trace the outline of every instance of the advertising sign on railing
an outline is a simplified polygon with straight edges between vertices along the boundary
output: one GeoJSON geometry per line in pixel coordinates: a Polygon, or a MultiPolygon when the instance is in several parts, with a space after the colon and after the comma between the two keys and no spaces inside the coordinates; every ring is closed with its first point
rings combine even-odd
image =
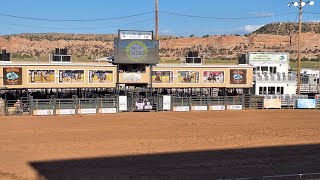
{"type": "Polygon", "coordinates": [[[231,69],[230,72],[230,84],[246,84],[247,82],[247,70],[245,69],[231,69]]]}
{"type": "Polygon", "coordinates": [[[203,83],[221,84],[223,84],[225,82],[224,79],[224,71],[203,71],[203,83]]]}
{"type": "Polygon", "coordinates": [[[127,111],[127,96],[119,96],[119,111],[127,111]]]}
{"type": "Polygon", "coordinates": [[[75,114],[75,109],[57,109],[56,112],[57,115],[71,115],[75,114]]]}
{"type": "Polygon", "coordinates": [[[55,81],[55,70],[29,70],[29,83],[54,83],[55,81]]]}
{"type": "Polygon", "coordinates": [[[171,96],[166,95],[164,96],[163,97],[163,110],[171,110],[171,96]]]}
{"type": "Polygon", "coordinates": [[[271,53],[259,52],[257,53],[250,53],[249,56],[249,61],[288,61],[288,53],[271,53]]]}
{"type": "Polygon", "coordinates": [[[124,73],[123,76],[123,82],[126,83],[137,83],[141,82],[142,77],[140,73],[124,73]]]}
{"type": "Polygon", "coordinates": [[[84,70],[59,70],[59,83],[84,83],[84,70]]]}
{"type": "Polygon", "coordinates": [[[314,99],[298,99],[297,102],[297,107],[303,109],[309,109],[307,108],[311,109],[315,109],[316,107],[316,100],[314,99]]]}
{"type": "Polygon", "coordinates": [[[243,108],[243,106],[241,105],[227,105],[227,110],[242,110],[243,108]]]}
{"type": "Polygon", "coordinates": [[[99,113],[106,114],[112,114],[117,112],[116,109],[117,108],[100,108],[99,111],[99,113]]]}
{"type": "Polygon", "coordinates": [[[264,108],[268,109],[271,108],[275,108],[280,109],[281,107],[281,99],[264,99],[264,108]]]}
{"type": "Polygon", "coordinates": [[[152,71],[152,82],[155,83],[172,83],[173,81],[173,71],[152,71]]]}
{"type": "Polygon", "coordinates": [[[174,108],[173,106],[173,111],[183,112],[190,111],[190,110],[189,106],[175,106],[174,108]]]}
{"type": "Polygon", "coordinates": [[[33,115],[42,116],[48,116],[53,115],[53,109],[41,109],[39,110],[33,110],[33,115]]]}
{"type": "Polygon", "coordinates": [[[209,105],[209,110],[220,111],[225,110],[225,105],[211,105],[210,107],[209,105]]]}
{"type": "Polygon", "coordinates": [[[135,98],[134,107],[135,107],[134,110],[139,111],[152,110],[153,108],[153,102],[150,100],[146,98],[137,98],[136,100],[135,98]]]}
{"type": "Polygon", "coordinates": [[[22,85],[22,67],[7,67],[3,68],[3,84],[6,85],[22,85]]]}
{"type": "Polygon", "coordinates": [[[87,109],[78,109],[78,114],[96,114],[97,113],[97,109],[95,108],[89,108],[87,109]]]}
{"type": "Polygon", "coordinates": [[[199,83],[199,71],[178,71],[178,82],[181,83],[199,83]]]}
{"type": "Polygon", "coordinates": [[[208,109],[208,107],[206,106],[192,106],[191,109],[193,111],[207,111],[208,109]]]}
{"type": "Polygon", "coordinates": [[[113,83],[113,71],[111,70],[89,70],[89,83],[113,83]]]}

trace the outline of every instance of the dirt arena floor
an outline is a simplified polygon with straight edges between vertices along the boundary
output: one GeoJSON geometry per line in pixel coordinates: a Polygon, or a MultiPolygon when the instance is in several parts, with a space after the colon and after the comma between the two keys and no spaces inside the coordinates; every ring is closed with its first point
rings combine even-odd
{"type": "Polygon", "coordinates": [[[27,179],[123,179],[221,179],[247,177],[257,177],[270,175],[308,173],[320,173],[320,111],[304,110],[257,110],[255,111],[190,112],[182,113],[175,112],[143,113],[131,113],[45,117],[23,116],[0,117],[0,180],[27,179]]]}

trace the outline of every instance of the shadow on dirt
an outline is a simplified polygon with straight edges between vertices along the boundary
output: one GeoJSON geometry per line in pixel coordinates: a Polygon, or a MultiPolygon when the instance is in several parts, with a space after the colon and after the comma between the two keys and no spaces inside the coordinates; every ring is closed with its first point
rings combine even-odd
{"type": "MultiPolygon", "coordinates": [[[[252,177],[270,176],[274,175],[291,174],[320,172],[320,145],[307,145],[257,148],[225,150],[200,151],[196,152],[182,152],[161,154],[139,155],[116,157],[102,157],[86,159],[70,159],[54,161],[40,162],[30,162],[30,164],[38,173],[39,179],[59,180],[62,179],[99,179],[107,180],[111,179],[120,180],[150,179],[154,180],[163,179],[178,180],[182,179],[187,180],[225,179],[229,178],[252,177]]],[[[279,179],[300,179],[291,177],[292,178],[276,178],[279,179]]],[[[311,179],[320,179],[320,174],[316,177],[311,179]]]]}

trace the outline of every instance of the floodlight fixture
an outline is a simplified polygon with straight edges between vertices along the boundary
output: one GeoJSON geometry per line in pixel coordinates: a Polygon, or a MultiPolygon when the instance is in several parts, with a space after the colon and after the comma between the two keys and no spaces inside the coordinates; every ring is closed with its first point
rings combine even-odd
{"type": "Polygon", "coordinates": [[[314,1],[309,1],[309,3],[308,1],[309,5],[313,6],[315,3],[314,1]]]}

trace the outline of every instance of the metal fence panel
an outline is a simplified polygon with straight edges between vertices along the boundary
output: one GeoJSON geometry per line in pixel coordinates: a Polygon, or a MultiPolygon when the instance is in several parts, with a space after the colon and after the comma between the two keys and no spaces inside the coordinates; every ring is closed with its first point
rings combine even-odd
{"type": "Polygon", "coordinates": [[[111,97],[113,98],[101,98],[97,99],[98,102],[97,106],[98,104],[98,108],[117,108],[117,98],[115,97],[111,97]]]}
{"type": "Polygon", "coordinates": [[[173,97],[172,100],[172,105],[173,107],[180,106],[190,106],[190,97],[173,97]]]}
{"type": "Polygon", "coordinates": [[[193,96],[189,99],[191,100],[191,105],[194,106],[208,106],[208,97],[200,96],[193,96]]]}
{"type": "Polygon", "coordinates": [[[225,98],[223,97],[218,97],[220,96],[216,97],[209,97],[208,100],[208,104],[209,106],[216,105],[225,105],[225,98]]]}
{"type": "Polygon", "coordinates": [[[91,98],[89,99],[77,99],[77,108],[80,109],[94,109],[94,108],[96,109],[98,105],[97,104],[97,99],[95,98],[91,98]]]}
{"type": "Polygon", "coordinates": [[[76,103],[75,99],[56,99],[56,109],[75,109],[76,107],[76,103]]]}
{"type": "Polygon", "coordinates": [[[23,112],[21,107],[21,103],[20,100],[7,100],[6,103],[5,110],[6,115],[21,115],[23,112]]]}
{"type": "MultiPolygon", "coordinates": [[[[108,113],[113,113],[127,111],[131,112],[134,111],[168,111],[213,110],[223,110],[230,109],[234,110],[251,109],[264,109],[264,99],[281,99],[281,109],[297,109],[297,99],[307,99],[306,95],[298,96],[287,95],[281,96],[276,95],[260,96],[219,96],[215,97],[201,96],[188,96],[184,97],[180,96],[160,95],[154,95],[154,96],[146,94],[143,95],[139,94],[132,94],[124,98],[127,108],[126,110],[120,110],[120,104],[121,104],[119,96],[100,98],[87,98],[79,99],[75,98],[65,99],[34,99],[28,98],[19,101],[21,105],[17,105],[18,100],[4,100],[0,101],[0,115],[15,115],[30,114],[43,115],[79,114],[108,113]]],[[[320,98],[315,97],[316,101],[316,109],[320,109],[320,98]]]]}

